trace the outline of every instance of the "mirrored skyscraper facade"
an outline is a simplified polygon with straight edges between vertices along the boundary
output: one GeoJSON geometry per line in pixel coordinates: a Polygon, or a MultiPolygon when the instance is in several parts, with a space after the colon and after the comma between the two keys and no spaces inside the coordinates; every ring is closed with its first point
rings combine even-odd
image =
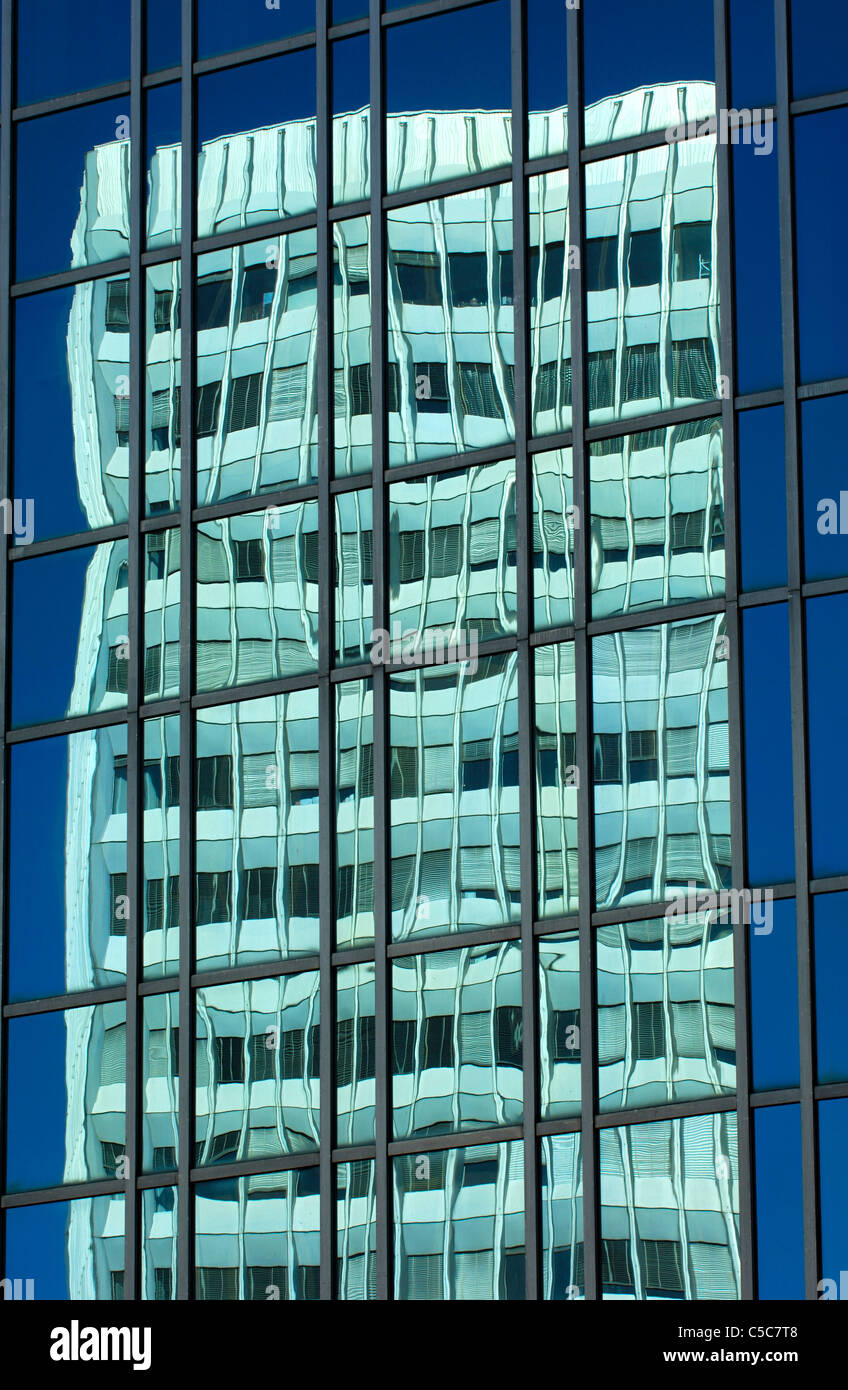
{"type": "Polygon", "coordinates": [[[848,1124],[848,1068],[839,997],[848,881],[833,648],[848,620],[837,455],[848,371],[825,271],[844,219],[827,151],[841,136],[848,71],[834,56],[845,21],[828,0],[778,0],[753,33],[744,0],[628,5],[618,0],[444,0],[401,8],[390,0],[304,0],[241,9],[212,0],[123,0],[98,15],[100,43],[86,47],[58,1],[3,0],[0,97],[0,366],[3,553],[2,1051],[4,1272],[49,1300],[725,1300],[820,1297],[848,1259],[839,1157],[848,1124]]]}

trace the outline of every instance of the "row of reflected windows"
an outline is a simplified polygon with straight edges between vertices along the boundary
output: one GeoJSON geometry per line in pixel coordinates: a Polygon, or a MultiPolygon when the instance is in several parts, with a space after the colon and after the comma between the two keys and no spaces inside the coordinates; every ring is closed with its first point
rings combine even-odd
{"type": "MultiPolygon", "coordinates": [[[[610,1299],[734,1300],[740,1297],[739,1204],[735,1113],[721,1113],[604,1129],[599,1132],[601,1296],[610,1299]]],[[[393,1190],[394,1297],[403,1300],[523,1299],[524,1288],[523,1146],[511,1141],[407,1155],[390,1160],[393,1190]]],[[[320,1290],[318,1169],[310,1168],[205,1182],[195,1187],[194,1298],[205,1300],[318,1299],[320,1290]]],[[[105,1195],[7,1210],[7,1278],[33,1281],[26,1296],[41,1299],[122,1299],[124,1292],[124,1196],[105,1195]]],[[[759,1298],[803,1298],[803,1229],[799,1106],[759,1108],[753,1126],[759,1298]]],[[[584,1281],[581,1143],[578,1134],[565,1134],[540,1140],[541,1290],[545,1299],[581,1300],[584,1281]]],[[[337,1164],[335,1296],[355,1300],[374,1298],[376,1290],[375,1172],[373,1159],[337,1164]]],[[[823,1297],[836,1298],[848,1240],[848,1216],[842,1172],[848,1100],[827,1100],[818,1104],[823,1297]]],[[[174,1299],[177,1287],[177,1191],[159,1186],[141,1193],[141,1298],[174,1299]]]]}
{"type": "MultiPolygon", "coordinates": [[[[727,703],[728,643],[721,614],[593,638],[594,696],[592,767],[577,765],[574,644],[536,647],[534,701],[538,916],[557,916],[577,909],[577,797],[581,776],[594,782],[596,907],[664,900],[689,884],[720,891],[730,883],[730,826],[727,703]]],[[[390,729],[391,931],[395,940],[510,924],[520,915],[519,783],[531,775],[519,765],[517,653],[511,652],[397,672],[389,677],[390,729]]],[[[317,687],[199,710],[194,798],[197,881],[197,956],[206,969],[307,954],[318,949],[319,712],[317,687]]],[[[119,982],[125,969],[124,879],[127,871],[127,733],[122,724],[14,745],[11,754],[11,996],[30,997],[119,982]],[[28,944],[30,884],[52,885],[37,958],[28,944]],[[73,938],[87,943],[84,960],[67,947],[73,938]],[[43,812],[47,790],[53,814],[45,826],[43,812]]],[[[335,693],[336,942],[341,946],[373,941],[373,691],[370,679],[338,683],[335,693]]],[[[144,877],[145,969],[151,976],[176,970],[180,817],[179,719],[145,720],[140,763],[144,877]]]]}

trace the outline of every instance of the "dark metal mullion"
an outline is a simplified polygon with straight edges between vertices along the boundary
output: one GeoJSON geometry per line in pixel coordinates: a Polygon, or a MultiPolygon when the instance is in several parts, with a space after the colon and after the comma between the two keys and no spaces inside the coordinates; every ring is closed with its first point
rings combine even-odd
{"type": "MultiPolygon", "coordinates": [[[[390,887],[389,758],[390,730],[387,674],[385,666],[375,666],[373,677],[374,870],[375,1005],[375,1161],[376,1299],[384,1301],[393,1297],[392,1191],[388,1144],[391,1133],[390,966],[386,953],[390,938],[390,887]]],[[[372,482],[373,626],[389,629],[388,562],[388,489],[383,480],[386,461],[386,359],[387,353],[385,235],[382,194],[385,177],[384,124],[384,71],[380,0],[369,0],[370,144],[371,211],[370,216],[370,260],[372,372],[372,482]]]]}
{"type": "MultiPolygon", "coordinates": [[[[9,295],[11,272],[13,130],[10,116],[14,94],[14,25],[13,0],[2,0],[2,125],[0,129],[0,401],[0,488],[4,497],[11,497],[11,307],[9,295]]],[[[8,919],[9,847],[8,838],[9,750],[6,738],[10,707],[10,681],[9,658],[10,644],[6,639],[0,647],[0,828],[0,1001],[6,1002],[8,991],[8,919]]],[[[8,1021],[5,1016],[0,1021],[0,1186],[6,1186],[7,1068],[8,1021]]],[[[10,538],[3,529],[0,533],[0,618],[4,635],[10,632],[10,572],[7,562],[10,538]]],[[[6,1219],[4,1211],[0,1216],[0,1273],[6,1275],[6,1219]]]]}
{"type": "Polygon", "coordinates": [[[523,171],[527,146],[525,8],[520,0],[511,0],[511,65],[513,160],[512,181],[513,227],[513,274],[517,588],[518,696],[519,804],[519,853],[521,904],[523,1129],[524,1204],[525,1212],[525,1299],[538,1301],[541,1269],[539,1151],[535,1130],[538,1107],[538,983],[533,926],[536,914],[534,763],[534,702],[533,657],[529,643],[533,612],[532,595],[533,576],[532,461],[527,449],[529,430],[529,340],[527,280],[527,187],[523,171]]]}
{"type": "Polygon", "coordinates": [[[331,140],[332,136],[330,48],[327,37],[329,0],[317,0],[316,30],[317,90],[317,307],[319,580],[319,913],[320,1061],[320,1300],[329,1301],[334,1297],[336,1260],[336,1186],[331,1154],[335,1137],[335,1086],[334,1081],[335,999],[333,953],[334,880],[334,691],[329,678],[334,652],[334,612],[332,502],[330,483],[332,451],[332,426],[330,382],[333,257],[328,212],[331,195],[331,140]]]}
{"type": "Polygon", "coordinates": [[[143,729],[138,712],[143,699],[144,664],[143,591],[143,539],[138,528],[143,510],[143,364],[144,306],[140,253],[145,228],[144,131],[143,95],[141,86],[144,27],[144,0],[131,0],[130,161],[130,265],[129,298],[130,347],[129,376],[128,617],[129,657],[127,725],[127,754],[126,865],[129,912],[126,933],[126,1156],[128,1172],[125,1207],[124,1299],[137,1300],[141,1294],[140,1271],[143,1236],[140,1221],[141,1200],[135,1183],[142,1166],[142,1090],[141,1065],[143,1003],[137,992],[142,973],[143,849],[140,842],[144,827],[141,808],[143,765],[143,729]]]}
{"type": "Polygon", "coordinates": [[[815,1092],[814,985],[808,813],[804,601],[801,592],[803,573],[803,525],[801,513],[802,489],[799,452],[798,353],[797,313],[794,282],[795,260],[793,126],[790,114],[791,63],[788,0],[775,0],[778,115],[778,154],[786,471],[790,663],[798,984],[805,1296],[809,1300],[817,1300],[820,1258],[816,1108],[815,1092]]]}
{"type": "Polygon", "coordinates": [[[194,767],[195,733],[191,698],[194,685],[194,650],[196,635],[194,541],[192,519],[196,490],[194,397],[195,393],[193,245],[196,221],[196,94],[192,71],[195,42],[195,0],[182,0],[181,177],[180,303],[181,307],[180,351],[181,409],[180,599],[180,769],[179,790],[180,824],[179,941],[179,1073],[177,1298],[184,1301],[193,1297],[193,1248],[194,1210],[191,1176],[194,1155],[195,1027],[192,975],[194,970],[194,767]]]}
{"type": "Polygon", "coordinates": [[[568,9],[567,20],[569,186],[568,190],[570,266],[573,490],[576,521],[574,532],[574,601],[576,722],[576,754],[579,773],[578,797],[578,890],[581,1086],[581,1143],[583,1186],[583,1227],[585,1300],[600,1299],[600,1211],[598,1143],[595,1131],[597,1092],[595,1029],[596,999],[594,929],[592,923],[594,896],[592,770],[592,718],[591,641],[587,629],[590,613],[590,556],[588,527],[590,512],[588,449],[584,434],[587,422],[587,335],[582,268],[585,262],[584,175],[580,157],[583,136],[582,21],[580,10],[568,9]]]}
{"type": "MultiPolygon", "coordinates": [[[[732,883],[740,888],[747,883],[746,829],[742,705],[742,647],[738,595],[740,571],[735,401],[736,390],[733,207],[730,145],[717,140],[718,261],[722,386],[722,423],[725,508],[726,630],[729,648],[728,675],[728,717],[730,741],[730,794],[732,883]]],[[[750,1049],[749,924],[744,921],[734,924],[734,998],[736,1025],[736,1097],[740,1239],[740,1292],[742,1300],[753,1300],[756,1290],[753,1189],[753,1118],[749,1103],[751,1086],[750,1049]]],[[[716,108],[720,111],[730,108],[730,50],[728,0],[715,0],[716,108]]]]}

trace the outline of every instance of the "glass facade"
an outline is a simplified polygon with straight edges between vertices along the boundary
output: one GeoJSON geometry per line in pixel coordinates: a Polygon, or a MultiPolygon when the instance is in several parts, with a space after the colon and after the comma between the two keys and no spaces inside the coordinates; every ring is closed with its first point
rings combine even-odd
{"type": "Polygon", "coordinates": [[[3,1174],[0,1213],[7,1279],[32,1278],[37,1300],[734,1300],[832,1297],[848,1258],[844,1163],[848,1070],[839,986],[847,965],[848,867],[842,653],[848,628],[848,496],[836,443],[848,419],[848,370],[835,259],[846,217],[847,23],[837,4],[654,0],[429,0],[297,0],[241,6],[210,0],[85,0],[86,38],[58,0],[3,0],[0,90],[0,657],[3,1174]]]}

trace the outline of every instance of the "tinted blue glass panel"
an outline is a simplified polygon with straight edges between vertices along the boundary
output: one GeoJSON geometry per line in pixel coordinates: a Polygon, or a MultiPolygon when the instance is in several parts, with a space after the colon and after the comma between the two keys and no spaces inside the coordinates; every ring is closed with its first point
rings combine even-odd
{"type": "Polygon", "coordinates": [[[19,1000],[123,983],[126,969],[126,842],[127,744],[125,727],[117,726],[16,745],[11,751],[9,930],[10,999],[19,1000]],[[87,819],[85,838],[79,834],[79,821],[87,819]]]}
{"type": "Polygon", "coordinates": [[[791,0],[791,41],[793,80],[793,96],[797,98],[839,91],[848,88],[848,13],[842,0],[791,0]]]}
{"type": "Polygon", "coordinates": [[[370,189],[369,168],[369,40],[367,34],[333,44],[331,57],[333,126],[333,201],[340,203],[368,198],[370,189]]]}
{"type": "Polygon", "coordinates": [[[848,1076],[848,1034],[845,1027],[845,968],[848,955],[848,893],[820,894],[814,898],[816,1036],[817,1078],[820,1084],[845,1080],[848,1076]]]}
{"type": "Polygon", "coordinates": [[[848,394],[803,402],[801,410],[803,477],[804,545],[805,579],[812,580],[840,577],[848,574],[848,477],[844,455],[844,441],[848,432],[848,394]]]}
{"type": "Polygon", "coordinates": [[[738,461],[742,588],[748,591],[787,584],[785,446],[783,406],[742,412],[738,415],[738,461]]]}
{"type": "Polygon", "coordinates": [[[197,29],[198,57],[203,58],[251,46],[265,44],[313,30],[315,26],[315,0],[271,0],[270,4],[261,3],[233,4],[231,0],[197,0],[197,29]]]}
{"type": "Polygon", "coordinates": [[[38,1301],[93,1300],[123,1299],[124,1241],[124,1197],[121,1193],[10,1209],[6,1216],[6,1275],[24,1280],[22,1297],[32,1297],[38,1301]],[[28,1278],[33,1278],[32,1294],[25,1286],[28,1278]]]}
{"type": "Polygon", "coordinates": [[[15,492],[21,511],[12,517],[14,539],[24,543],[127,520],[127,476],[118,464],[122,449],[115,427],[124,424],[118,413],[127,402],[129,358],[128,279],[124,277],[20,299],[14,307],[15,334],[14,463],[15,492]],[[87,366],[84,372],[69,373],[69,353],[87,366]],[[96,428],[88,432],[81,425],[83,410],[96,428]],[[45,429],[45,404],[50,410],[50,429],[45,429]],[[76,352],[81,339],[87,345],[87,355],[76,352]],[[86,446],[77,452],[77,444],[83,440],[86,446]]]}
{"type": "Polygon", "coordinates": [[[76,266],[92,264],[129,254],[129,96],[114,102],[99,103],[26,122],[17,126],[17,197],[16,278],[27,279],[76,266]],[[106,200],[110,215],[98,219],[95,215],[99,197],[106,200]]]}
{"type": "Polygon", "coordinates": [[[7,1181],[10,1190],[30,1190],[67,1183],[116,1177],[125,1154],[126,1007],[123,1001],[11,1019],[9,1029],[8,1152],[7,1181]]]}
{"type": "Polygon", "coordinates": [[[749,881],[753,886],[793,881],[794,877],[794,839],[788,610],[785,604],[743,611],[743,649],[746,787],[749,865],[749,881]]]}
{"type": "Polygon", "coordinates": [[[848,594],[808,600],[806,607],[807,631],[808,712],[812,850],[812,871],[815,878],[846,872],[848,868],[848,812],[844,789],[848,783],[848,744],[845,737],[845,691],[848,680],[848,663],[843,641],[834,642],[834,633],[844,633],[848,628],[848,594]]]}
{"type": "Polygon", "coordinates": [[[130,62],[130,0],[86,0],[84,18],[77,5],[69,5],[66,0],[19,0],[17,7],[17,103],[21,105],[128,79],[130,62]]]}
{"type": "MultiPolygon", "coordinates": [[[[332,24],[339,24],[361,18],[367,18],[369,9],[368,0],[331,0],[330,13],[332,24]]],[[[391,5],[387,4],[385,8],[390,9],[391,5]]]]}
{"type": "Polygon", "coordinates": [[[529,116],[528,153],[531,159],[567,149],[566,108],[567,98],[566,9],[560,0],[527,0],[527,83],[529,116]]]}
{"type": "Polygon", "coordinates": [[[734,107],[751,107],[774,103],[776,96],[775,52],[774,43],[774,0],[730,0],[730,43],[732,103],[734,107]]]}
{"type": "Polygon", "coordinates": [[[753,1046],[753,1081],[755,1090],[770,1090],[799,1085],[798,1001],[795,899],[783,899],[765,905],[765,923],[759,924],[753,918],[750,930],[751,1031],[753,1046]]]}
{"type": "Polygon", "coordinates": [[[178,65],[181,59],[181,6],[174,4],[172,0],[147,0],[146,11],[147,50],[146,54],[147,70],[151,72],[178,65]]]}
{"type": "Polygon", "coordinates": [[[687,7],[683,24],[678,0],[648,0],[636,6],[625,0],[607,0],[584,6],[584,72],[587,143],[596,143],[707,116],[714,112],[713,6],[709,0],[693,0],[687,7]],[[643,102],[642,96],[590,110],[596,103],[644,88],[656,87],[669,83],[668,90],[658,92],[650,103],[643,102]],[[688,84],[686,101],[681,105],[677,88],[688,84]]]}
{"type": "Polygon", "coordinates": [[[801,1174],[802,1155],[799,1105],[756,1109],[755,1116],[756,1214],[757,1221],[758,1299],[804,1299],[803,1200],[801,1174]]]}
{"type": "Polygon", "coordinates": [[[848,108],[805,116],[795,121],[795,206],[797,246],[798,311],[801,377],[806,382],[831,379],[848,374],[848,341],[845,334],[843,299],[837,290],[844,280],[843,254],[844,229],[848,220],[848,181],[834,176],[834,170],[842,167],[848,136],[848,108]]]}
{"type": "Polygon", "coordinates": [[[174,244],[179,241],[181,217],[180,187],[181,135],[181,84],[175,83],[149,89],[145,94],[147,171],[147,246],[154,247],[174,244]]]}
{"type": "Polygon", "coordinates": [[[12,714],[14,724],[35,723],[105,708],[126,706],[128,656],[126,603],[128,590],[120,588],[119,571],[127,562],[127,541],[117,541],[20,562],[13,577],[12,714]]]}
{"type": "Polygon", "coordinates": [[[845,1155],[848,1148],[848,1099],[839,1098],[820,1102],[818,1108],[821,1218],[822,1236],[822,1261],[821,1270],[823,1279],[834,1281],[832,1286],[819,1287],[823,1298],[833,1299],[848,1296],[848,1208],[848,1189],[845,1182],[845,1155]]]}
{"type": "Polygon", "coordinates": [[[201,150],[198,166],[198,229],[201,236],[304,212],[315,207],[314,128],[316,101],[315,49],[310,48],[206,75],[198,80],[198,140],[201,150]],[[237,178],[239,193],[233,194],[222,174],[222,164],[233,160],[244,172],[237,178]],[[283,133],[279,126],[295,123],[283,133]]]}
{"type": "Polygon", "coordinates": [[[390,192],[508,163],[511,157],[508,121],[493,113],[505,113],[510,107],[509,7],[504,0],[389,28],[386,32],[387,181],[390,192]],[[451,114],[474,112],[477,138],[467,144],[466,119],[451,114]],[[437,141],[438,159],[432,159],[433,113],[446,138],[437,141]],[[414,118],[405,122],[392,120],[402,112],[414,118]]]}
{"type": "Polygon", "coordinates": [[[770,123],[757,128],[760,144],[736,144],[732,149],[733,186],[734,192],[736,323],[738,390],[744,394],[780,386],[783,378],[781,333],[780,258],[778,210],[778,163],[775,125],[770,123]]]}

